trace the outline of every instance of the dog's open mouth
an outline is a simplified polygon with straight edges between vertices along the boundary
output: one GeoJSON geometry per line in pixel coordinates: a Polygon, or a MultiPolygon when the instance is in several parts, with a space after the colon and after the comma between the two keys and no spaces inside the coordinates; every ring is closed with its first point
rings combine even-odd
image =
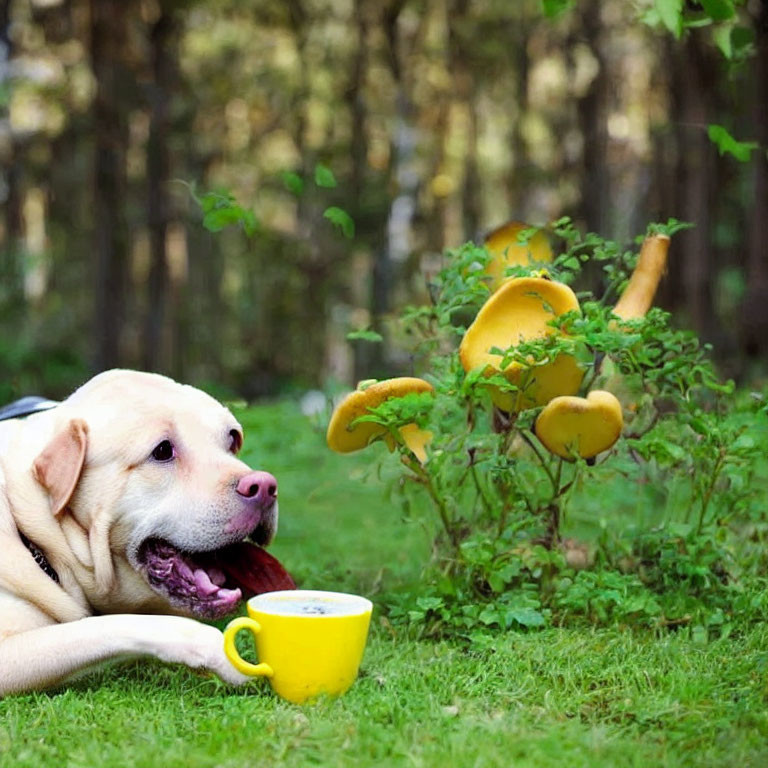
{"type": "Polygon", "coordinates": [[[265,592],[296,588],[293,580],[277,559],[258,546],[246,541],[236,543],[214,551],[193,553],[184,552],[166,540],[151,537],[140,546],[137,559],[151,587],[168,599],[171,605],[201,618],[216,619],[232,613],[242,599],[265,592]]]}

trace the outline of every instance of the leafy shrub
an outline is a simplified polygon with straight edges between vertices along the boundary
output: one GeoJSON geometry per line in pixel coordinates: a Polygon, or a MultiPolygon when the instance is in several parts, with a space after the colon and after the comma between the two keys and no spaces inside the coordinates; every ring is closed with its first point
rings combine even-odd
{"type": "MultiPolygon", "coordinates": [[[[489,387],[511,393],[525,386],[525,375],[515,384],[500,374],[462,368],[457,344],[490,294],[485,270],[492,255],[471,243],[445,254],[444,267],[430,286],[431,305],[407,308],[402,317],[403,333],[436,392],[388,400],[359,420],[382,424],[396,450],[396,491],[407,514],[421,515],[428,504],[436,512],[437,530],[433,560],[417,593],[390,596],[390,618],[430,634],[457,634],[468,637],[480,629],[530,628],[569,621],[622,622],[652,626],[727,626],[740,586],[733,551],[738,526],[754,517],[756,457],[765,450],[766,410],[760,397],[735,404],[732,382],[720,382],[709,358],[709,349],[691,333],[672,328],[669,314],[654,308],[642,318],[620,321],[611,310],[626,283],[637,256],[594,234],[583,235],[564,218],[550,228],[562,244],[561,254],[546,268],[551,279],[578,286],[581,311],[559,316],[552,324],[559,332],[497,352],[503,356],[500,369],[512,361],[531,371],[563,352],[573,355],[586,370],[580,394],[596,389],[610,390],[621,399],[624,415],[623,439],[593,460],[567,461],[548,453],[533,431],[541,406],[506,414],[490,402],[489,387]],[[398,429],[414,423],[433,432],[427,460],[421,464],[405,443],[398,429]],[[585,539],[564,538],[564,527],[579,533],[585,539]]],[[[541,265],[508,268],[508,276],[536,275],[541,265]]],[[[672,234],[683,226],[672,220],[648,231],[672,234]]]]}

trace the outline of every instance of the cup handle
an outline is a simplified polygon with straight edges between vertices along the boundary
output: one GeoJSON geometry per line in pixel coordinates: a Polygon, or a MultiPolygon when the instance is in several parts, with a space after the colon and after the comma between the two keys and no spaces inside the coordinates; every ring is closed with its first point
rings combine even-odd
{"type": "Polygon", "coordinates": [[[240,617],[231,621],[224,630],[224,650],[227,657],[234,667],[244,674],[250,676],[263,676],[269,678],[273,677],[274,672],[271,666],[265,663],[253,664],[242,659],[236,648],[235,639],[238,632],[245,629],[249,630],[254,637],[261,631],[261,624],[248,617],[240,617]]]}

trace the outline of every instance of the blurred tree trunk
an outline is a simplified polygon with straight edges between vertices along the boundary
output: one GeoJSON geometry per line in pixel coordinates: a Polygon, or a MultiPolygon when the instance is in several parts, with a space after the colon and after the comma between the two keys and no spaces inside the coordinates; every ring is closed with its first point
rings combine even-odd
{"type": "Polygon", "coordinates": [[[364,188],[367,158],[365,86],[368,63],[369,0],[354,0],[354,15],[356,43],[349,83],[346,93],[346,99],[351,117],[351,127],[350,148],[352,164],[352,198],[353,202],[352,213],[354,219],[359,222],[362,212],[361,196],[364,188]]]}
{"type": "MultiPolygon", "coordinates": [[[[366,205],[363,198],[366,187],[366,176],[368,145],[366,123],[367,114],[366,97],[366,83],[369,61],[369,45],[368,36],[372,21],[371,14],[374,4],[369,0],[355,0],[353,13],[356,41],[349,83],[346,93],[346,101],[350,112],[351,122],[352,195],[350,212],[355,222],[358,236],[363,234],[362,229],[367,218],[366,205]]],[[[353,357],[352,368],[355,381],[367,378],[370,372],[378,367],[381,357],[381,345],[362,342],[352,343],[353,357]]],[[[366,227],[365,236],[374,254],[381,248],[382,239],[379,235],[381,228],[377,221],[375,228],[366,227]]]]}
{"type": "Polygon", "coordinates": [[[717,78],[712,62],[703,49],[699,36],[690,35],[674,51],[672,90],[673,118],[676,129],[678,154],[677,190],[679,218],[695,225],[693,229],[681,233],[676,239],[677,280],[669,280],[679,287],[676,300],[681,302],[692,326],[706,339],[710,339],[713,321],[711,284],[713,279],[713,265],[710,224],[715,150],[707,135],[706,126],[713,112],[711,102],[717,78]]]}
{"type": "Polygon", "coordinates": [[[469,36],[469,13],[470,0],[454,0],[449,9],[449,36],[450,68],[452,73],[456,99],[467,108],[467,145],[464,157],[464,175],[462,192],[463,240],[477,239],[480,223],[480,182],[478,166],[478,118],[476,100],[477,90],[471,66],[471,47],[480,43],[469,36]]]}
{"type": "MultiPolygon", "coordinates": [[[[390,205],[383,240],[375,242],[373,248],[369,297],[370,327],[383,334],[382,319],[388,311],[393,280],[392,267],[393,235],[392,221],[400,192],[398,176],[402,158],[403,142],[409,143],[407,123],[408,101],[405,91],[403,65],[399,51],[400,39],[398,28],[398,20],[406,0],[390,0],[381,8],[379,20],[386,40],[386,57],[395,86],[395,107],[393,137],[390,143],[390,155],[388,172],[389,180],[388,187],[393,190],[394,196],[390,205]]],[[[355,349],[355,368],[357,376],[378,375],[383,371],[387,340],[382,344],[356,344],[355,349]]]]}
{"type": "MultiPolygon", "coordinates": [[[[522,219],[524,204],[529,195],[534,173],[533,165],[528,154],[522,130],[525,116],[529,108],[528,91],[530,66],[527,42],[531,29],[522,13],[508,26],[509,37],[513,41],[512,50],[514,73],[514,86],[513,99],[515,119],[512,120],[511,131],[512,164],[506,182],[507,195],[509,202],[509,213],[506,219],[522,219]]],[[[496,222],[496,227],[504,222],[496,222]]]]}
{"type": "MultiPolygon", "coordinates": [[[[437,175],[446,172],[446,161],[451,105],[452,99],[450,94],[444,93],[440,97],[436,112],[436,117],[431,129],[435,139],[436,146],[428,177],[433,180],[437,175]]],[[[426,223],[427,237],[427,249],[431,251],[442,252],[447,245],[446,239],[448,206],[447,202],[448,196],[443,194],[436,194],[433,185],[432,194],[434,201],[431,213],[427,217],[426,223]]],[[[446,67],[450,66],[449,60],[446,67]]]]}
{"type": "Polygon", "coordinates": [[[150,118],[147,148],[147,215],[150,239],[150,270],[148,280],[148,305],[144,331],[143,364],[147,370],[162,370],[168,368],[168,362],[174,356],[165,354],[165,345],[172,340],[172,335],[163,332],[166,324],[169,282],[166,244],[171,208],[168,186],[170,173],[169,135],[170,131],[170,106],[175,64],[176,25],[173,0],[165,0],[159,3],[159,13],[150,30],[149,39],[151,51],[153,80],[150,86],[150,118]]]}
{"type": "MultiPolygon", "coordinates": [[[[307,245],[302,267],[304,278],[302,308],[307,336],[297,369],[319,371],[323,369],[325,354],[327,304],[330,267],[327,254],[322,251],[315,230],[318,221],[322,220],[316,198],[308,193],[299,197],[297,205],[298,231],[299,239],[307,245]]],[[[311,94],[311,84],[307,44],[312,20],[304,0],[288,0],[287,5],[298,57],[299,83],[293,103],[293,117],[295,121],[293,130],[294,142],[300,158],[300,175],[305,179],[311,178],[312,161],[306,147],[306,133],[308,121],[308,106],[311,94]]],[[[259,372],[268,368],[272,352],[269,348],[265,348],[257,365],[259,372]]]]}
{"type": "Polygon", "coordinates": [[[742,320],[744,333],[744,349],[750,357],[765,360],[765,354],[768,348],[768,158],[765,151],[768,146],[768,1],[760,5],[755,23],[756,49],[754,112],[755,137],[761,148],[756,152],[753,181],[753,208],[749,216],[748,249],[746,265],[747,290],[742,320]]]}
{"type": "MultiPolygon", "coordinates": [[[[300,158],[300,174],[306,179],[310,164],[305,149],[305,139],[307,120],[307,103],[309,96],[309,74],[306,48],[308,33],[308,21],[306,9],[302,0],[287,0],[290,24],[295,40],[299,71],[299,83],[292,105],[294,123],[292,132],[294,143],[300,158]]],[[[304,202],[306,195],[299,198],[300,220],[304,202]]]]}
{"type": "Polygon", "coordinates": [[[581,14],[582,30],[585,40],[596,60],[597,72],[584,96],[578,102],[578,120],[583,142],[583,173],[581,185],[583,192],[581,200],[579,215],[587,229],[608,237],[612,236],[610,229],[610,179],[608,165],[607,105],[609,87],[607,65],[601,44],[602,26],[600,18],[601,3],[597,0],[589,0],[584,6],[581,14]]]}
{"type": "MultiPolygon", "coordinates": [[[[2,171],[6,188],[3,215],[4,235],[0,250],[0,299],[4,300],[9,307],[23,303],[23,278],[22,255],[23,224],[22,213],[21,170],[24,160],[23,153],[10,128],[10,118],[8,102],[2,107],[2,121],[5,125],[8,138],[2,162],[2,171]]],[[[14,51],[12,38],[10,34],[12,0],[1,0],[0,5],[0,85],[6,92],[10,88],[11,66],[14,51]]]]}
{"type": "Polygon", "coordinates": [[[126,28],[133,3],[129,0],[91,0],[91,57],[96,86],[93,108],[94,167],[93,212],[96,267],[95,364],[98,371],[121,363],[120,338],[124,322],[128,265],[128,242],[125,213],[126,170],[125,165],[128,137],[126,91],[128,83],[125,70],[126,28]]]}
{"type": "MultiPolygon", "coordinates": [[[[382,22],[387,43],[386,54],[395,87],[395,111],[390,153],[390,180],[394,192],[388,213],[386,245],[376,251],[374,259],[371,296],[372,326],[380,331],[382,318],[389,311],[395,265],[404,263],[411,250],[412,223],[416,210],[416,195],[419,178],[413,167],[416,145],[416,128],[414,124],[415,107],[411,97],[411,73],[407,68],[412,57],[406,53],[399,22],[406,0],[391,0],[384,8],[382,22]]],[[[419,20],[419,28],[413,33],[415,41],[411,47],[411,52],[417,51],[423,33],[424,15],[419,20]]]]}

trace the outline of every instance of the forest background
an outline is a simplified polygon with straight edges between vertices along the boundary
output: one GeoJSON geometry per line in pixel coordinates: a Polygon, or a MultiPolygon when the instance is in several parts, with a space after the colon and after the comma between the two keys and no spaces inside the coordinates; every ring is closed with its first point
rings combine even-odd
{"type": "Polygon", "coordinates": [[[156,370],[218,391],[253,398],[412,371],[391,317],[404,303],[428,301],[428,279],[441,267],[441,253],[514,218],[539,225],[567,215],[585,228],[629,245],[649,221],[684,220],[696,225],[674,237],[669,272],[657,302],[712,344],[723,373],[745,382],[762,375],[768,335],[768,2],[746,2],[467,0],[1,0],[0,25],[0,402],[32,392],[61,397],[94,371],[116,366],[156,370]],[[744,141],[721,155],[710,137],[713,124],[744,141]],[[347,340],[348,332],[370,328],[384,335],[384,344],[347,340]],[[686,12],[691,29],[676,29],[669,10],[686,12]]]}

